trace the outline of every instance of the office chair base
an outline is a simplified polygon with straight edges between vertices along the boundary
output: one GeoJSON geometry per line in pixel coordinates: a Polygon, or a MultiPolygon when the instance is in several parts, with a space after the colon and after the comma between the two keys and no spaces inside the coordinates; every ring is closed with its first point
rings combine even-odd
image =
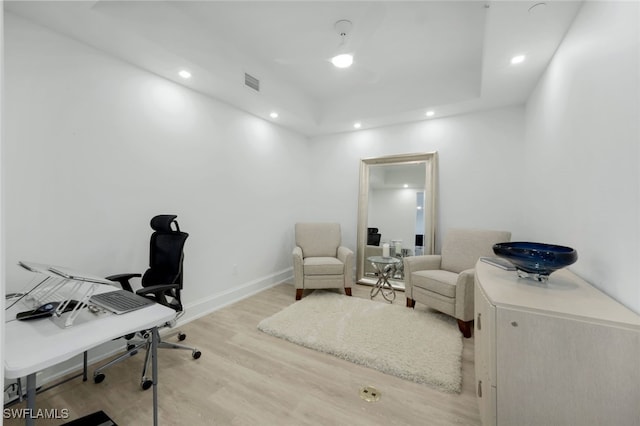
{"type": "Polygon", "coordinates": [[[147,341],[142,341],[134,343],[135,344],[129,343],[127,346],[127,352],[126,352],[95,370],[93,375],[94,383],[101,383],[106,377],[102,370],[106,369],[124,360],[137,354],[139,349],[143,348],[147,345],[147,341]]]}
{"type": "Polygon", "coordinates": [[[201,352],[196,349],[196,348],[176,343],[166,342],[161,340],[158,344],[158,348],[179,349],[187,350],[191,350],[193,352],[191,353],[201,352]]]}
{"type": "MultiPolygon", "coordinates": [[[[145,360],[144,364],[140,383],[142,390],[146,390],[150,388],[153,384],[152,380],[151,380],[146,376],[147,370],[151,360],[151,348],[149,343],[146,348],[145,360]]],[[[198,359],[201,357],[201,353],[198,349],[190,347],[181,344],[166,342],[161,340],[157,345],[158,349],[162,348],[175,349],[192,350],[192,356],[194,359],[198,359]]]]}
{"type": "MultiPolygon", "coordinates": [[[[103,382],[106,377],[102,371],[137,354],[140,349],[145,349],[145,360],[141,377],[140,385],[143,390],[149,389],[153,384],[152,380],[146,377],[147,368],[151,361],[150,357],[151,353],[150,348],[149,334],[145,331],[140,333],[145,340],[135,340],[127,342],[127,352],[121,355],[109,362],[101,366],[94,371],[93,377],[96,384],[103,382]]],[[[175,343],[164,341],[161,338],[156,347],[160,348],[190,350],[193,359],[199,359],[202,354],[197,348],[175,343]]],[[[186,339],[186,334],[179,331],[177,337],[180,342],[186,339]]]]}

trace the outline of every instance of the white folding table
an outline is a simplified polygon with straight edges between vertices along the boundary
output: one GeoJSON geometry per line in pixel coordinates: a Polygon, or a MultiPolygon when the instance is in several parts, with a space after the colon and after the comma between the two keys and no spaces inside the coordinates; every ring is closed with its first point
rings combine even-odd
{"type": "MultiPolygon", "coordinates": [[[[102,315],[94,320],[76,323],[66,328],[61,328],[48,318],[25,321],[19,321],[14,319],[17,312],[25,310],[25,306],[19,303],[5,312],[5,378],[12,379],[27,377],[27,413],[35,413],[36,374],[37,372],[69,359],[99,345],[133,332],[152,329],[152,365],[154,426],[158,424],[157,401],[157,343],[159,339],[157,327],[175,318],[175,310],[159,304],[154,304],[135,311],[120,315],[102,315]]],[[[35,420],[28,414],[25,423],[32,426],[35,420]]],[[[101,286],[100,291],[108,291],[110,286],[101,286]]]]}

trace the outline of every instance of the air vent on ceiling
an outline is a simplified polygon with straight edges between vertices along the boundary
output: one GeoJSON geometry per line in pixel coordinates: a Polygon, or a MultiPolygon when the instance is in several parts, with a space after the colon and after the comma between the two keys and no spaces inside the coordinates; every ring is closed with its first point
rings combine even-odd
{"type": "Polygon", "coordinates": [[[259,92],[260,90],[260,81],[255,77],[247,73],[245,73],[245,85],[259,92]]]}

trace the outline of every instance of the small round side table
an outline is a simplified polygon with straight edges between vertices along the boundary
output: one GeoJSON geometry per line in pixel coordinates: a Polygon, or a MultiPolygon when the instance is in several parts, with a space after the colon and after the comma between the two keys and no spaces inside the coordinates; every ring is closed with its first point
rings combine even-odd
{"type": "Polygon", "coordinates": [[[395,300],[396,295],[395,290],[389,282],[388,280],[395,269],[393,266],[400,263],[402,261],[395,257],[373,256],[367,258],[377,272],[378,274],[378,279],[372,290],[371,288],[370,298],[374,298],[377,294],[381,292],[384,299],[391,303],[395,300]]]}

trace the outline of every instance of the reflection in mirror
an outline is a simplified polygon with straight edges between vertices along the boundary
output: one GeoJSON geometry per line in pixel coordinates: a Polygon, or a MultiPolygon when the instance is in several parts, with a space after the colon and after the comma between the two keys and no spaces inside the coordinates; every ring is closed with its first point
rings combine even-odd
{"type": "MultiPolygon", "coordinates": [[[[407,256],[433,253],[435,220],[435,182],[437,167],[437,153],[427,153],[385,157],[362,160],[360,174],[360,190],[358,224],[357,282],[374,285],[377,281],[376,268],[366,259],[371,256],[389,256],[401,258],[407,256]]],[[[401,263],[390,274],[390,283],[395,288],[404,290],[404,272],[401,263]]]]}

